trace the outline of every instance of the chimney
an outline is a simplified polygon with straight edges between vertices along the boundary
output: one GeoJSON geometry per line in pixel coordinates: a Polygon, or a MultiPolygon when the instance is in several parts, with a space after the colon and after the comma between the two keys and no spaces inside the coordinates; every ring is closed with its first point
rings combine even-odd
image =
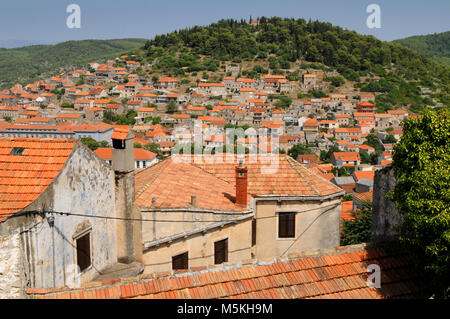
{"type": "Polygon", "coordinates": [[[236,166],[235,170],[236,174],[236,204],[244,206],[247,206],[247,190],[248,182],[247,171],[248,171],[247,167],[243,166],[243,162],[241,159],[239,162],[239,166],[236,166]]]}
{"type": "Polygon", "coordinates": [[[142,250],[141,227],[140,222],[129,220],[132,219],[140,219],[140,214],[139,210],[134,208],[135,192],[134,169],[135,169],[134,148],[134,135],[129,129],[115,129],[111,137],[113,146],[112,155],[112,167],[114,171],[115,179],[115,216],[121,219],[116,220],[117,240],[117,252],[118,262],[128,264],[142,259],[142,250]]]}

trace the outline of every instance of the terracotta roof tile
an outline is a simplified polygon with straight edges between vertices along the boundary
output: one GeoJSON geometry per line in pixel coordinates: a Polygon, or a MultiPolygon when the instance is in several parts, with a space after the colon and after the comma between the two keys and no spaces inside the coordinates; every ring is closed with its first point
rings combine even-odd
{"type": "MultiPolygon", "coordinates": [[[[38,197],[48,186],[57,175],[67,160],[77,142],[64,139],[15,138],[0,138],[0,214],[7,214],[16,212],[28,205],[38,197]],[[11,155],[13,149],[23,149],[20,155],[11,155]]],[[[0,216],[0,221],[5,218],[8,216],[0,216]]]]}
{"type": "Polygon", "coordinates": [[[385,249],[372,249],[356,248],[362,246],[350,246],[337,249],[335,254],[320,256],[298,258],[266,265],[250,264],[235,267],[225,270],[210,269],[203,273],[187,273],[179,276],[175,275],[156,279],[143,279],[132,282],[116,283],[109,287],[101,287],[94,289],[83,289],[71,291],[70,295],[61,289],[54,293],[49,289],[39,292],[35,289],[29,289],[27,293],[36,298],[153,298],[258,298],[332,298],[341,299],[356,298],[360,299],[381,298],[396,298],[400,297],[411,298],[426,292],[427,287],[423,281],[419,280],[411,267],[412,263],[407,255],[391,252],[385,249]],[[379,263],[382,270],[382,284],[381,289],[368,287],[366,281],[368,275],[367,270],[367,265],[374,262],[379,263]]]}

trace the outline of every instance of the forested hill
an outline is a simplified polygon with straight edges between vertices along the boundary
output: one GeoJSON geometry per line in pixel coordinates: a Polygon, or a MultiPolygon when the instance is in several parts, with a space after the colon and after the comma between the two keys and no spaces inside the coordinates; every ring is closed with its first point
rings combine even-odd
{"type": "MultiPolygon", "coordinates": [[[[437,101],[449,106],[448,91],[450,76],[450,68],[441,65],[419,53],[398,44],[381,41],[372,36],[364,36],[352,31],[324,22],[282,18],[267,18],[261,17],[257,26],[244,20],[221,20],[208,26],[197,26],[158,36],[146,43],[142,51],[143,58],[154,63],[153,69],[180,76],[187,73],[205,70],[216,71],[224,60],[238,63],[243,61],[270,62],[270,73],[288,75],[293,62],[315,62],[326,66],[330,70],[336,70],[349,81],[359,82],[362,76],[372,75],[382,79],[375,83],[359,83],[359,87],[365,91],[386,93],[379,96],[379,103],[386,109],[408,105],[414,105],[418,111],[427,104],[420,96],[419,85],[434,89],[441,88],[437,101]]],[[[254,73],[247,73],[246,76],[259,76],[254,73]]]]}
{"type": "Polygon", "coordinates": [[[124,52],[137,49],[145,43],[146,39],[119,39],[115,40],[93,40],[71,41],[61,43],[54,45],[37,45],[11,49],[0,49],[0,88],[10,87],[16,83],[28,83],[37,79],[57,74],[62,71],[69,70],[74,67],[84,66],[86,63],[104,60],[110,58],[114,58],[124,52]]]}
{"type": "Polygon", "coordinates": [[[400,44],[417,51],[431,58],[440,63],[445,65],[450,66],[450,31],[442,33],[408,37],[409,38],[399,39],[392,42],[400,44]]]}

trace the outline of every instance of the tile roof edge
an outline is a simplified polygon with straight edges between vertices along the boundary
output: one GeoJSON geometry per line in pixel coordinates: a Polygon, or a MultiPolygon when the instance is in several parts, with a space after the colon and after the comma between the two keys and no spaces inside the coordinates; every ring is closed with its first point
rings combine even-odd
{"type": "Polygon", "coordinates": [[[376,249],[392,247],[392,241],[387,242],[369,242],[345,246],[340,246],[328,249],[324,249],[299,252],[301,253],[290,254],[286,257],[275,257],[260,259],[252,259],[244,260],[234,264],[230,262],[224,263],[220,265],[212,265],[197,267],[193,267],[185,270],[160,272],[148,274],[141,274],[137,276],[124,278],[116,279],[85,283],[81,287],[73,288],[67,286],[51,288],[27,288],[25,292],[29,298],[38,298],[47,295],[50,297],[62,293],[66,293],[87,290],[94,290],[100,287],[118,287],[130,283],[135,283],[143,281],[165,278],[176,278],[211,272],[224,271],[245,267],[269,265],[282,262],[294,261],[307,258],[313,258],[332,255],[339,255],[351,252],[366,251],[376,249]]]}

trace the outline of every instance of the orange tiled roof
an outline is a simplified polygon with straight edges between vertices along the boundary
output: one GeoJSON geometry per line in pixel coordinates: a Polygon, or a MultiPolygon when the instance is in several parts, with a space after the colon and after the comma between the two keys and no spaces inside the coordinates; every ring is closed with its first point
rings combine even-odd
{"type": "Polygon", "coordinates": [[[342,222],[345,220],[349,221],[354,219],[351,213],[353,209],[353,201],[344,201],[342,205],[341,222],[342,222]]]}
{"type": "Polygon", "coordinates": [[[353,197],[357,199],[362,202],[367,201],[368,201],[372,202],[373,198],[373,191],[369,191],[371,192],[355,193],[354,192],[353,197]]]}
{"type": "Polygon", "coordinates": [[[331,154],[333,155],[336,160],[341,157],[343,161],[356,161],[360,159],[359,153],[355,152],[335,152],[331,154]]]}
{"type": "Polygon", "coordinates": [[[129,278],[90,283],[79,289],[61,288],[50,289],[28,288],[26,293],[33,298],[60,299],[130,299],[134,298],[145,299],[207,299],[211,298],[254,299],[297,299],[301,298],[354,299],[422,298],[427,296],[429,286],[413,270],[413,263],[408,255],[389,248],[372,248],[365,245],[352,245],[320,252],[318,256],[294,254],[282,261],[272,259],[264,263],[259,263],[255,260],[248,260],[241,265],[224,267],[218,265],[196,271],[178,271],[174,274],[168,273],[160,273],[149,275],[143,275],[134,279],[129,278]],[[381,267],[381,288],[368,287],[367,280],[369,274],[367,266],[375,263],[381,267]]]}
{"type": "MultiPolygon", "coordinates": [[[[15,138],[0,138],[0,214],[11,214],[17,212],[31,203],[46,189],[62,168],[77,142],[64,139],[15,138]],[[20,149],[23,148],[21,155],[11,155],[12,149],[20,149]]],[[[0,216],[0,221],[7,217],[5,216],[0,216]]]]}
{"type": "MultiPolygon", "coordinates": [[[[248,193],[255,196],[262,195],[297,195],[324,196],[341,193],[341,189],[335,185],[329,182],[319,175],[311,171],[290,157],[282,155],[258,155],[258,160],[254,163],[250,162],[250,158],[247,154],[243,163],[248,167],[248,193]],[[275,165],[277,159],[278,161],[278,166],[275,165]]],[[[235,167],[239,164],[235,155],[230,157],[234,160],[230,162],[225,158],[219,158],[223,155],[204,155],[202,163],[196,163],[192,160],[193,165],[198,167],[235,186],[235,167]]]]}
{"type": "Polygon", "coordinates": [[[366,178],[369,179],[373,181],[374,180],[374,176],[375,172],[373,171],[355,171],[354,174],[356,178],[357,182],[358,181],[362,178],[366,178]]]}
{"type": "MultiPolygon", "coordinates": [[[[150,160],[156,157],[158,155],[150,151],[140,148],[135,148],[134,150],[135,156],[135,160],[150,160]]],[[[112,159],[112,148],[99,148],[94,151],[96,155],[102,159],[107,160],[112,159]]]]}
{"type": "Polygon", "coordinates": [[[203,209],[225,211],[242,211],[247,209],[234,203],[234,199],[236,192],[234,186],[199,168],[187,163],[174,161],[172,157],[140,172],[135,175],[136,194],[135,205],[142,207],[177,208],[184,208],[191,207],[191,196],[196,194],[196,207],[203,209]],[[156,201],[152,206],[152,198],[156,197],[156,201]]]}

